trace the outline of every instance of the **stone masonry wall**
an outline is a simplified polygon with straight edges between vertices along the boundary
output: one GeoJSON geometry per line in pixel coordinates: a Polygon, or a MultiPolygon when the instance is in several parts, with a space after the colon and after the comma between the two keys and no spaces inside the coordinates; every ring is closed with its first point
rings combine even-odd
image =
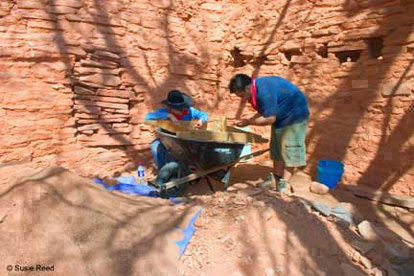
{"type": "MultiPolygon", "coordinates": [[[[22,161],[33,168],[61,165],[86,176],[108,174],[140,159],[150,163],[148,147],[153,135],[150,128],[142,124],[144,114],[158,107],[169,89],[178,88],[192,94],[198,108],[207,110],[213,118],[226,115],[230,122],[242,114],[252,114],[252,109],[229,96],[227,85],[232,75],[239,72],[259,75],[279,75],[291,80],[307,94],[312,113],[307,141],[308,149],[309,171],[315,173],[316,160],[328,158],[344,161],[346,168],[344,182],[366,184],[376,188],[414,195],[414,0],[257,0],[253,1],[237,0],[214,1],[210,0],[136,0],[2,0],[0,4],[0,173],[2,181],[7,181],[17,162],[22,161]]],[[[269,137],[269,128],[254,128],[258,132],[269,137]]]]}

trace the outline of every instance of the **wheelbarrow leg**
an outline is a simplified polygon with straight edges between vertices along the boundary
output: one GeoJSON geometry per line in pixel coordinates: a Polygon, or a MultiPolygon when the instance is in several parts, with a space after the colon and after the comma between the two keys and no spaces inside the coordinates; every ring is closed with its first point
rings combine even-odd
{"type": "Polygon", "coordinates": [[[221,181],[224,185],[224,191],[226,191],[229,185],[230,178],[231,174],[230,172],[231,168],[229,168],[221,181]]]}
{"type": "Polygon", "coordinates": [[[209,176],[205,177],[209,186],[210,190],[214,193],[215,193],[215,189],[213,187],[211,180],[209,176]]]}
{"type": "Polygon", "coordinates": [[[223,190],[226,191],[228,187],[230,179],[231,173],[230,171],[231,167],[227,168],[226,168],[221,171],[221,174],[218,175],[213,173],[213,174],[208,175],[208,177],[211,181],[218,182],[223,186],[223,190]]]}

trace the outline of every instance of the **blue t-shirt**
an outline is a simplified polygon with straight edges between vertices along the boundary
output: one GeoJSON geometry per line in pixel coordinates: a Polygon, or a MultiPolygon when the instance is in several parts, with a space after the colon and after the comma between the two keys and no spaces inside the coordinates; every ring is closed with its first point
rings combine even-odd
{"type": "MultiPolygon", "coordinates": [[[[207,122],[209,117],[207,113],[196,109],[190,106],[189,113],[185,115],[180,119],[183,121],[190,121],[195,119],[198,120],[202,120],[204,124],[206,122],[207,122]]],[[[148,113],[145,117],[145,120],[167,120],[168,118],[169,113],[167,108],[161,108],[153,112],[148,113]]]]}
{"type": "Polygon", "coordinates": [[[276,121],[273,125],[277,128],[279,128],[303,121],[308,118],[310,113],[308,107],[306,97],[300,89],[290,82],[280,77],[274,76],[269,76],[267,77],[262,77],[255,79],[256,88],[257,106],[259,113],[264,117],[276,116],[276,121]]]}

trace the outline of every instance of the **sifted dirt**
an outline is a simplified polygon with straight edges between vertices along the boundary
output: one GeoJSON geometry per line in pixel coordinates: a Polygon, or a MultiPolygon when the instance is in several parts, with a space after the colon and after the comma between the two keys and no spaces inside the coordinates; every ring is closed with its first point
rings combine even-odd
{"type": "Polygon", "coordinates": [[[353,261],[354,250],[350,244],[360,238],[353,230],[343,228],[316,212],[310,211],[302,199],[291,197],[282,197],[274,192],[263,190],[254,186],[269,172],[269,167],[259,167],[255,171],[252,164],[242,164],[233,171],[233,182],[245,182],[233,184],[228,191],[211,194],[203,183],[189,190],[189,204],[174,205],[167,200],[135,196],[129,196],[116,192],[108,192],[88,179],[80,177],[60,167],[51,167],[27,177],[18,179],[12,184],[2,187],[0,194],[0,245],[0,275],[23,275],[15,270],[15,265],[27,266],[39,264],[54,266],[54,272],[31,272],[30,275],[253,275],[349,275],[368,274],[372,271],[353,261]],[[201,207],[202,211],[196,223],[196,231],[183,257],[178,259],[178,246],[173,242],[182,239],[182,234],[175,227],[184,228],[196,211],[201,207]],[[6,271],[7,265],[13,265],[13,272],[6,271]]]}

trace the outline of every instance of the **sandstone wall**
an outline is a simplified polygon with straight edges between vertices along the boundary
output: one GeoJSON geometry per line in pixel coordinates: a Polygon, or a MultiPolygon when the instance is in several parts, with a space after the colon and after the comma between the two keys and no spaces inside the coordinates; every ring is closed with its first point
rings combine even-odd
{"type": "MultiPolygon", "coordinates": [[[[309,99],[312,114],[308,138],[309,169],[313,172],[318,159],[327,158],[342,160],[346,165],[345,183],[365,183],[374,187],[414,195],[414,172],[413,165],[414,143],[414,105],[414,0],[308,0],[254,1],[232,0],[222,1],[200,0],[111,1],[97,0],[3,0],[0,5],[0,158],[2,179],[7,179],[14,167],[13,162],[24,160],[33,168],[59,164],[87,176],[118,170],[128,163],[142,160],[150,162],[147,146],[154,136],[142,122],[145,113],[159,106],[169,89],[178,88],[193,94],[199,108],[209,111],[212,117],[226,115],[230,120],[253,110],[230,98],[226,85],[235,72],[255,73],[260,76],[277,74],[290,79],[304,90],[309,99]]],[[[268,128],[257,128],[258,132],[268,135],[268,128]]]]}

